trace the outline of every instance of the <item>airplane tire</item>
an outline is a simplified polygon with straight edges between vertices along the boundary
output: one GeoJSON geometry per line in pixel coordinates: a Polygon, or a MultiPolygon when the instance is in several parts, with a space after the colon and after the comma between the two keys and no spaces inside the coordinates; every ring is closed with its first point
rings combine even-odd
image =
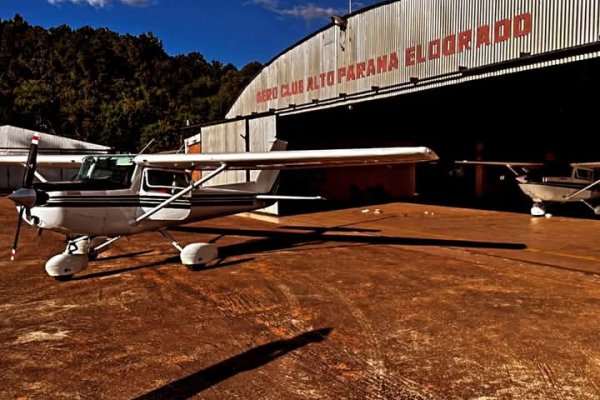
{"type": "Polygon", "coordinates": [[[216,245],[209,243],[193,243],[188,245],[181,251],[180,256],[182,264],[194,266],[199,265],[204,265],[214,260],[218,257],[218,249],[216,245]]]}
{"type": "Polygon", "coordinates": [[[89,253],[88,251],[88,258],[90,261],[94,261],[98,258],[99,254],[99,253],[94,251],[90,251],[89,253]]]}
{"type": "Polygon", "coordinates": [[[200,270],[204,268],[207,265],[205,264],[196,264],[194,265],[186,265],[186,268],[191,271],[195,272],[200,270]]]}
{"type": "Polygon", "coordinates": [[[544,205],[540,203],[535,203],[532,207],[530,213],[531,211],[531,215],[535,217],[541,217],[545,215],[546,213],[546,211],[544,205]]]}

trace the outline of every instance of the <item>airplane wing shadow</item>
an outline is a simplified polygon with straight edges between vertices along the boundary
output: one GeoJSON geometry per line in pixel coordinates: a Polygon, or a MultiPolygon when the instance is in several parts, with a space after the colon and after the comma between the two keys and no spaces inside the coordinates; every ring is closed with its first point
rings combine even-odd
{"type": "Polygon", "coordinates": [[[304,245],[325,242],[333,242],[351,244],[397,245],[414,246],[436,246],[520,250],[528,247],[523,243],[493,242],[464,240],[386,236],[339,234],[327,233],[328,229],[319,227],[317,231],[301,232],[282,232],[270,230],[250,230],[231,228],[193,227],[182,226],[169,228],[170,231],[252,237],[258,237],[259,239],[227,245],[219,246],[219,255],[223,258],[248,254],[280,250],[293,248],[297,249],[304,245]]]}
{"type": "Polygon", "coordinates": [[[323,328],[303,333],[290,339],[279,340],[259,346],[199,371],[193,374],[153,390],[133,400],[187,399],[213,386],[242,372],[249,371],[263,366],[274,360],[311,343],[321,342],[327,339],[333,328],[323,328]]]}

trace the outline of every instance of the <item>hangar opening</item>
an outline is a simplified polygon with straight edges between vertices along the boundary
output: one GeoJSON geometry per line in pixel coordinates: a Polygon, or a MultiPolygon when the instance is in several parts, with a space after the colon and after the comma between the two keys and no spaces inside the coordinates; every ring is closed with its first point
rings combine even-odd
{"type": "Polygon", "coordinates": [[[453,160],[554,161],[566,168],[569,162],[596,160],[600,140],[595,133],[595,106],[592,100],[600,88],[600,79],[595,72],[600,66],[600,60],[594,59],[585,61],[491,78],[390,98],[334,108],[322,111],[281,117],[278,121],[278,136],[290,143],[290,149],[307,149],[382,146],[423,145],[435,149],[441,160],[433,165],[416,165],[415,190],[411,189],[413,183],[410,172],[404,173],[405,167],[385,167],[311,171],[296,171],[287,175],[282,187],[296,194],[306,194],[320,190],[337,200],[357,203],[401,198],[406,199],[418,192],[418,200],[452,204],[526,210],[522,205],[530,203],[518,189],[505,167],[485,168],[482,188],[476,188],[475,167],[457,167],[453,160]]]}

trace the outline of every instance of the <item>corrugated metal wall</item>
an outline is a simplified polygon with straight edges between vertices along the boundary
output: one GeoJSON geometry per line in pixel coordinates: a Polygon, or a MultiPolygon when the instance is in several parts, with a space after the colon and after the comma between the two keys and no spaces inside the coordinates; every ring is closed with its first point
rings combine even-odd
{"type": "MultiPolygon", "coordinates": [[[[245,136],[246,124],[245,120],[240,120],[221,124],[203,127],[201,132],[202,136],[202,149],[203,153],[221,153],[246,152],[245,136]]],[[[245,171],[227,171],[218,175],[213,180],[207,182],[207,186],[230,183],[241,182],[246,182],[246,175],[245,171]]]]}
{"type": "MultiPolygon", "coordinates": [[[[268,117],[257,118],[249,120],[249,135],[250,152],[266,152],[270,150],[276,137],[276,116],[266,116],[268,117]]],[[[279,214],[279,203],[276,203],[259,211],[270,214],[277,215],[279,214]]],[[[251,171],[250,175],[250,179],[254,181],[260,171],[251,171]]]]}
{"type": "MultiPolygon", "coordinates": [[[[376,93],[378,89],[456,73],[462,70],[492,65],[520,58],[525,55],[538,55],[597,42],[600,30],[600,0],[404,0],[382,5],[349,17],[347,29],[343,31],[335,25],[323,30],[282,55],[265,68],[245,90],[229,112],[228,117],[311,104],[365,92],[376,93]]],[[[468,79],[477,79],[471,75],[468,79]]]]}
{"type": "MultiPolygon", "coordinates": [[[[275,139],[276,133],[276,116],[267,116],[269,117],[258,118],[249,120],[250,150],[252,152],[266,152],[270,150],[275,139]]],[[[252,171],[251,176],[251,180],[256,180],[256,178],[258,171],[252,171]]]]}
{"type": "MultiPolygon", "coordinates": [[[[275,116],[266,116],[268,117],[238,120],[221,124],[203,127],[201,132],[202,138],[202,152],[207,153],[220,153],[243,152],[249,151],[254,152],[258,152],[269,151],[271,147],[276,134],[276,120],[275,116]]],[[[246,182],[247,178],[246,171],[226,171],[207,184],[212,185],[231,183],[246,182]]],[[[255,181],[257,171],[252,171],[250,179],[255,181]]]]}

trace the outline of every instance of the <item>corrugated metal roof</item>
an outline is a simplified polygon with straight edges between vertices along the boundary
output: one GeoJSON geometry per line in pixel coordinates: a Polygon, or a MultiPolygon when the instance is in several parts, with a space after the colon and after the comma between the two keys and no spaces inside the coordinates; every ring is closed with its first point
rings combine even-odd
{"type": "Polygon", "coordinates": [[[269,63],[247,87],[228,113],[227,118],[265,113],[285,113],[318,108],[426,89],[436,82],[446,85],[462,81],[483,78],[493,73],[507,73],[525,68],[543,67],[551,60],[560,63],[572,61],[574,55],[560,53],[565,50],[578,50],[578,56],[595,57],[600,30],[600,0],[565,0],[547,1],[525,0],[403,0],[383,3],[347,16],[347,27],[344,31],[332,23],[287,50],[269,63]]]}
{"type": "MultiPolygon", "coordinates": [[[[28,149],[30,145],[31,137],[37,132],[8,125],[0,126],[0,152],[5,153],[20,149],[28,149]]],[[[110,147],[100,145],[81,141],[44,133],[43,132],[40,141],[40,149],[67,150],[94,150],[105,151],[110,150],[110,147]]]]}

